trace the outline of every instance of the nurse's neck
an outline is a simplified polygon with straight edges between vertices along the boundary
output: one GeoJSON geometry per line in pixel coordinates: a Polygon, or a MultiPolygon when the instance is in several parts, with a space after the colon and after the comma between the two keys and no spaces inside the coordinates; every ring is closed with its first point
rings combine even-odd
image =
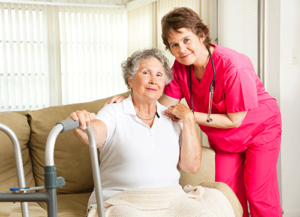
{"type": "MultiPolygon", "coordinates": [[[[207,66],[209,62],[210,58],[209,52],[206,50],[203,51],[203,52],[197,60],[193,63],[193,67],[194,75],[197,79],[200,83],[203,77],[207,66]]],[[[210,48],[211,53],[213,53],[214,49],[213,45],[212,47],[211,45],[210,48]]]]}

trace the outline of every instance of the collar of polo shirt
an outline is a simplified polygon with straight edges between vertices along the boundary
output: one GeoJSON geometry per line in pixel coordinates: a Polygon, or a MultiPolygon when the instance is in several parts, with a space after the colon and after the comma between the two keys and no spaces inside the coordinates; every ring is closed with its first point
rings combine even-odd
{"type": "MultiPolygon", "coordinates": [[[[135,115],[135,116],[137,115],[133,105],[131,94],[128,98],[123,101],[123,109],[125,114],[135,115]]],[[[161,119],[162,118],[168,118],[162,113],[168,108],[162,105],[157,101],[156,103],[157,107],[157,112],[161,119]]]]}

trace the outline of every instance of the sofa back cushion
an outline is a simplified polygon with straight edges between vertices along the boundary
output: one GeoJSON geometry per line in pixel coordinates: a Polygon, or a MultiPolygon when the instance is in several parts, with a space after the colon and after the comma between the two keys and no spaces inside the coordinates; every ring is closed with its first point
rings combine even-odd
{"type": "MultiPolygon", "coordinates": [[[[19,113],[9,112],[0,112],[0,122],[8,127],[15,133],[17,138],[18,138],[21,150],[25,177],[25,182],[26,186],[35,186],[32,171],[32,166],[28,148],[27,147],[27,142],[29,141],[30,133],[30,128],[28,124],[26,116],[19,113]]],[[[0,130],[0,188],[0,192],[9,192],[9,187],[18,187],[18,184],[16,172],[16,168],[14,156],[14,150],[12,142],[6,133],[0,130]]]]}
{"type": "MultiPolygon", "coordinates": [[[[93,182],[89,150],[88,146],[78,141],[71,130],[58,135],[55,145],[54,156],[54,164],[56,165],[57,175],[65,178],[66,184],[61,188],[57,188],[57,193],[78,193],[91,192],[93,189],[93,182]]],[[[97,113],[110,98],[98,100],[92,102],[66,105],[46,108],[34,111],[26,111],[31,129],[30,144],[34,174],[34,177],[37,185],[44,185],[45,147],[48,135],[57,122],[64,120],[73,112],[77,110],[86,110],[90,112],[97,113]]]]}
{"type": "Polygon", "coordinates": [[[215,182],[215,151],[210,148],[206,147],[202,147],[202,152],[201,167],[199,171],[197,173],[193,174],[188,173],[184,171],[179,168],[181,175],[179,182],[180,185],[184,187],[184,186],[189,185],[195,186],[198,185],[203,182],[215,182]]]}

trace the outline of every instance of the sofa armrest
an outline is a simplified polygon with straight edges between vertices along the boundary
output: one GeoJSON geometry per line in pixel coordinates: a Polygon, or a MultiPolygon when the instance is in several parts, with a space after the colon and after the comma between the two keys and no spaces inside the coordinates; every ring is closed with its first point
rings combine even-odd
{"type": "Polygon", "coordinates": [[[218,190],[222,192],[226,197],[232,206],[234,213],[236,217],[242,217],[243,213],[243,210],[241,205],[238,199],[235,194],[232,190],[227,184],[219,182],[204,182],[200,184],[200,186],[209,188],[213,188],[218,190]]]}
{"type": "Polygon", "coordinates": [[[195,186],[203,182],[214,182],[215,180],[215,152],[210,148],[206,147],[202,147],[202,157],[201,166],[200,170],[196,173],[194,174],[190,174],[178,168],[181,174],[181,176],[179,182],[182,187],[189,185],[195,186]]]}

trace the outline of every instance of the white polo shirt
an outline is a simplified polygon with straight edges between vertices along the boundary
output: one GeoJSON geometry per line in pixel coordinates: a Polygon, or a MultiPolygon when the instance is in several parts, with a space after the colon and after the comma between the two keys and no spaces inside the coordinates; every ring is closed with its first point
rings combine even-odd
{"type": "MultiPolygon", "coordinates": [[[[180,172],[176,169],[179,159],[182,124],[174,122],[163,114],[167,108],[157,102],[157,112],[160,117],[155,116],[154,122],[151,128],[140,120],[137,116],[130,96],[121,103],[107,105],[97,113],[96,118],[104,122],[108,128],[106,142],[100,149],[100,168],[102,187],[103,199],[105,200],[118,193],[125,190],[140,188],[150,188],[161,187],[169,185],[179,184],[180,172]]],[[[95,193],[93,192],[89,200],[89,206],[96,204],[95,193]]]]}

